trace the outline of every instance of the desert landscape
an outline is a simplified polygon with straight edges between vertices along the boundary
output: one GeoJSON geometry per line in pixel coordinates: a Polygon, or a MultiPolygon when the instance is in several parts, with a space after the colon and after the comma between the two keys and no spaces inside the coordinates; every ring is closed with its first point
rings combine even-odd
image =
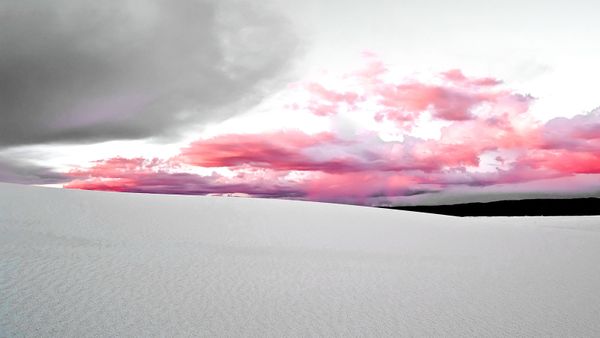
{"type": "Polygon", "coordinates": [[[598,336],[600,332],[600,266],[596,263],[600,250],[600,217],[530,217],[462,218],[403,211],[310,202],[244,198],[156,195],[81,191],[0,184],[0,336],[147,336],[546,336],[598,336]]]}
{"type": "Polygon", "coordinates": [[[600,1],[348,0],[74,0],[32,1],[0,0],[0,337],[600,337],[600,105],[598,91],[600,48],[600,1]]]}

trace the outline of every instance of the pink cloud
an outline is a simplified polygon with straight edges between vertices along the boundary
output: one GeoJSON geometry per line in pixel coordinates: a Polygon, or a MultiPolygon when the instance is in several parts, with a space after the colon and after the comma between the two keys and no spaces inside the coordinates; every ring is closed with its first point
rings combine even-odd
{"type": "Polygon", "coordinates": [[[342,145],[351,146],[350,142],[339,139],[332,133],[322,133],[311,135],[298,131],[282,131],[273,133],[257,134],[236,134],[222,135],[212,138],[194,142],[182,150],[180,155],[175,158],[178,162],[201,167],[234,167],[246,166],[276,170],[286,170],[340,172],[360,170],[361,162],[348,156],[327,156],[319,159],[309,155],[307,150],[320,148],[326,145],[342,145]]]}
{"type": "Polygon", "coordinates": [[[235,193],[263,197],[303,197],[305,193],[299,190],[291,184],[281,180],[275,175],[245,175],[241,173],[232,178],[216,174],[205,176],[190,173],[169,171],[170,161],[154,161],[147,162],[136,159],[131,160],[120,158],[114,158],[102,161],[98,161],[93,167],[85,169],[81,168],[69,173],[73,180],[64,185],[65,188],[127,192],[204,195],[211,194],[230,194],[235,193]]]}
{"type": "Polygon", "coordinates": [[[437,77],[440,83],[426,83],[415,80],[398,83],[385,78],[388,72],[386,66],[371,53],[365,53],[366,64],[363,69],[346,74],[342,78],[344,83],[355,84],[352,88],[341,90],[328,89],[316,82],[309,82],[301,86],[311,97],[306,102],[290,104],[294,109],[305,110],[317,116],[329,116],[343,113],[345,109],[354,110],[368,102],[374,101],[375,105],[368,108],[376,121],[388,120],[396,122],[401,129],[410,130],[417,118],[425,112],[431,112],[434,117],[441,120],[456,121],[472,120],[477,118],[475,110],[487,104],[491,110],[506,110],[509,114],[526,112],[533,98],[528,95],[517,94],[497,88],[502,82],[491,77],[477,78],[468,78],[460,70],[455,69],[440,73],[437,77]]]}
{"type": "Polygon", "coordinates": [[[367,55],[367,65],[364,69],[344,75],[355,87],[329,88],[315,81],[299,87],[310,95],[306,102],[291,102],[286,105],[296,109],[295,113],[307,113],[329,118],[353,110],[369,115],[377,121],[389,120],[395,122],[399,132],[405,133],[402,141],[383,141],[374,130],[361,132],[353,139],[331,132],[313,134],[292,130],[255,134],[225,134],[198,140],[183,148],[178,155],[168,160],[136,158],[114,158],[98,161],[88,168],[77,168],[67,173],[73,180],[64,186],[69,188],[158,193],[197,194],[245,194],[253,196],[309,199],[313,200],[368,204],[374,199],[464,187],[490,187],[496,185],[512,185],[544,179],[557,179],[600,173],[600,110],[569,118],[554,119],[544,124],[532,118],[528,112],[533,97],[501,87],[502,81],[488,77],[467,77],[459,69],[436,74],[434,84],[411,80],[396,84],[385,79],[387,67],[372,55],[367,55]],[[425,139],[406,134],[423,112],[430,112],[433,118],[447,123],[438,139],[425,139]],[[232,175],[200,175],[186,172],[186,168],[226,168],[232,175]]]}
{"type": "Polygon", "coordinates": [[[339,174],[325,173],[319,174],[304,183],[302,187],[305,192],[308,199],[330,201],[345,202],[363,204],[369,204],[369,198],[383,196],[394,196],[403,195],[413,187],[415,183],[415,179],[408,175],[404,175],[400,173],[373,171],[366,171],[362,172],[344,173],[339,174]]]}
{"type": "Polygon", "coordinates": [[[553,170],[567,175],[572,174],[582,174],[600,173],[600,153],[596,152],[591,152],[571,151],[563,149],[557,149],[549,150],[545,149],[537,150],[538,149],[528,152],[527,156],[523,157],[521,162],[535,169],[542,169],[553,170]]]}
{"type": "Polygon", "coordinates": [[[585,115],[578,115],[570,119],[566,118],[556,118],[548,122],[542,129],[543,137],[545,143],[544,148],[551,149],[563,149],[585,151],[600,151],[600,108],[585,115]]]}
{"type": "Polygon", "coordinates": [[[502,81],[494,78],[489,77],[479,78],[469,78],[464,75],[461,70],[457,69],[453,69],[448,71],[441,73],[442,77],[451,82],[462,85],[466,84],[474,86],[494,86],[502,84],[502,81]]]}
{"type": "Polygon", "coordinates": [[[474,107],[486,101],[486,97],[480,94],[470,93],[455,90],[450,88],[439,86],[427,85],[420,83],[407,83],[409,84],[391,85],[382,85],[376,92],[381,98],[379,102],[382,106],[393,109],[392,113],[388,113],[386,118],[392,120],[400,119],[402,122],[407,116],[398,112],[409,113],[411,117],[426,110],[431,107],[434,111],[433,115],[438,118],[446,120],[465,120],[472,119],[473,115],[471,111],[474,107]]]}

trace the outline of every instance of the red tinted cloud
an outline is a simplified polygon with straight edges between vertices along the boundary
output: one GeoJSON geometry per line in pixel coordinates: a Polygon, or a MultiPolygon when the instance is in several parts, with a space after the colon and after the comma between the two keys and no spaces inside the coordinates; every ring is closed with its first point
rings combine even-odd
{"type": "Polygon", "coordinates": [[[556,149],[550,150],[545,149],[541,150],[533,150],[521,159],[522,164],[527,164],[530,168],[539,169],[553,170],[567,175],[572,174],[581,174],[600,173],[600,152],[591,152],[573,151],[562,149],[556,149]]]}
{"type": "Polygon", "coordinates": [[[445,79],[456,84],[462,85],[466,85],[482,87],[489,86],[494,86],[498,85],[503,82],[499,80],[494,78],[489,77],[481,78],[469,78],[464,75],[460,69],[455,69],[440,73],[442,74],[440,75],[445,79]]]}
{"type": "Polygon", "coordinates": [[[302,188],[305,192],[307,198],[315,200],[333,201],[364,204],[368,204],[370,199],[382,196],[395,196],[404,195],[410,191],[414,187],[416,182],[415,178],[401,173],[373,171],[358,172],[335,174],[328,173],[318,174],[303,184],[302,188]]]}
{"type": "Polygon", "coordinates": [[[600,110],[570,118],[555,119],[544,124],[534,120],[528,112],[532,97],[503,88],[502,82],[493,78],[470,78],[457,69],[438,74],[430,84],[414,80],[397,83],[386,80],[387,69],[384,64],[369,55],[366,68],[342,76],[353,85],[331,88],[314,81],[298,87],[310,94],[305,102],[294,102],[287,105],[298,107],[296,113],[316,114],[333,122],[335,117],[350,112],[368,114],[377,121],[391,120],[404,135],[403,140],[385,141],[374,130],[357,132],[354,138],[330,132],[313,134],[292,130],[255,134],[225,134],[195,141],[181,150],[179,155],[167,160],[136,158],[131,159],[115,158],[98,161],[88,168],[78,168],[67,173],[74,179],[64,187],[72,188],[139,192],[193,194],[247,194],[253,196],[297,198],[367,204],[386,196],[404,196],[427,191],[437,191],[462,186],[479,187],[600,173],[600,110]],[[435,120],[444,121],[439,138],[429,139],[412,136],[408,133],[425,111],[435,120]],[[228,170],[228,174],[197,175],[185,170],[196,167],[228,170]]]}
{"type": "Polygon", "coordinates": [[[293,108],[306,110],[318,116],[327,116],[342,113],[347,109],[354,110],[371,103],[368,109],[377,121],[389,120],[396,122],[398,126],[404,129],[410,129],[417,118],[425,112],[430,112],[436,119],[452,121],[463,121],[477,118],[475,110],[485,105],[492,105],[491,109],[501,107],[511,113],[526,112],[532,99],[531,96],[518,94],[497,88],[502,82],[493,78],[469,78],[459,70],[455,69],[438,74],[438,83],[426,83],[414,80],[400,83],[385,79],[388,69],[371,54],[366,54],[367,63],[363,70],[346,74],[343,78],[344,83],[351,84],[350,89],[338,90],[327,88],[318,83],[310,82],[304,85],[304,89],[309,93],[310,99],[303,103],[294,103],[293,108]]]}
{"type": "Polygon", "coordinates": [[[85,169],[81,168],[70,172],[74,180],[64,185],[65,188],[128,192],[205,195],[210,194],[229,194],[236,193],[262,197],[303,197],[305,193],[297,189],[293,185],[281,180],[275,175],[261,175],[257,174],[246,176],[241,173],[236,177],[231,178],[216,174],[205,176],[182,172],[170,172],[167,168],[178,165],[169,161],[134,159],[114,158],[97,162],[91,167],[85,169]]]}
{"type": "Polygon", "coordinates": [[[545,143],[544,148],[551,149],[565,149],[577,151],[593,151],[600,152],[600,108],[585,115],[578,115],[570,119],[564,118],[556,118],[548,122],[542,129],[543,137],[545,143]]]}
{"type": "Polygon", "coordinates": [[[177,159],[182,162],[187,164],[204,167],[234,167],[247,165],[258,168],[267,168],[277,170],[308,170],[341,171],[349,169],[353,164],[343,158],[331,158],[320,160],[311,158],[306,152],[308,149],[318,147],[324,144],[344,143],[331,133],[323,133],[312,135],[296,131],[281,132],[258,134],[236,134],[222,135],[209,139],[196,141],[189,146],[183,149],[177,159]]]}

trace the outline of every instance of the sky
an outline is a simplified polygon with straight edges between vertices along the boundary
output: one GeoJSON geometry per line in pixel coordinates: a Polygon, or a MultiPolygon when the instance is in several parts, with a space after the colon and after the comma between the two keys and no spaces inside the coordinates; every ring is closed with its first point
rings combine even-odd
{"type": "Polygon", "coordinates": [[[600,25],[594,16],[600,6],[594,1],[363,1],[271,0],[258,3],[244,0],[126,0],[122,1],[58,0],[53,2],[0,0],[0,181],[80,189],[134,192],[285,198],[370,205],[422,204],[502,198],[599,195],[600,183],[600,99],[597,94],[600,25]]]}

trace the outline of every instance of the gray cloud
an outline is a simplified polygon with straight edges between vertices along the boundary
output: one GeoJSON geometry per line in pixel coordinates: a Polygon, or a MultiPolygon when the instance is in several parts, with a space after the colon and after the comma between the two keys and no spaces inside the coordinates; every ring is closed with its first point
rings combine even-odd
{"type": "Polygon", "coordinates": [[[286,21],[272,13],[247,2],[208,0],[66,0],[48,1],[26,0],[0,0],[0,147],[50,142],[74,142],[140,138],[165,134],[187,125],[219,118],[232,113],[231,104],[257,99],[264,87],[284,71],[296,49],[297,41],[286,21]]]}
{"type": "Polygon", "coordinates": [[[54,184],[67,182],[70,178],[48,167],[38,165],[29,161],[23,160],[17,160],[0,157],[0,182],[4,182],[26,184],[54,184]]]}

